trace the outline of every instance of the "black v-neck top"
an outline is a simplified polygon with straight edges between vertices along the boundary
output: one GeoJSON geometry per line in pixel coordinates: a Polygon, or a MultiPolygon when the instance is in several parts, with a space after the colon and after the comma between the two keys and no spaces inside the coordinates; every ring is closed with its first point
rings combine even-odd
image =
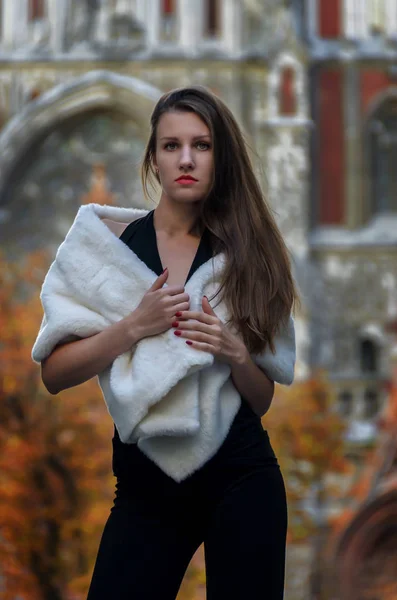
{"type": "MultiPolygon", "coordinates": [[[[275,457],[266,433],[262,427],[260,418],[256,415],[247,402],[242,397],[242,405],[233,422],[229,433],[218,454],[224,457],[225,455],[232,456],[234,461],[262,462],[275,457]]],[[[154,209],[145,216],[129,224],[119,238],[158,276],[163,272],[163,266],[159,255],[153,219],[154,209]]],[[[114,428],[113,449],[113,470],[116,478],[122,474],[131,473],[148,469],[153,477],[154,464],[139,449],[136,444],[126,444],[121,442],[116,428],[114,428]]],[[[210,233],[206,229],[201,238],[198,248],[187,277],[186,283],[198,268],[213,256],[210,233]]]]}
{"type": "MultiPolygon", "coordinates": [[[[120,237],[151,270],[159,276],[163,272],[164,266],[162,265],[158,250],[155,228],[154,227],[154,209],[143,218],[136,220],[129,224],[120,237]]],[[[209,232],[205,229],[200,241],[197,251],[188,274],[185,284],[187,283],[195,271],[204,263],[211,259],[213,255],[209,232]]]]}

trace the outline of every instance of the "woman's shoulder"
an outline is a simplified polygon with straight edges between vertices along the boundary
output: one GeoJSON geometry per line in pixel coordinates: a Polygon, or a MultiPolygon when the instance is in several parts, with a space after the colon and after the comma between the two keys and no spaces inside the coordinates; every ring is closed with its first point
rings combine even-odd
{"type": "Polygon", "coordinates": [[[129,223],[121,223],[105,218],[100,219],[105,223],[110,230],[118,237],[120,237],[126,228],[128,227],[129,223]]]}

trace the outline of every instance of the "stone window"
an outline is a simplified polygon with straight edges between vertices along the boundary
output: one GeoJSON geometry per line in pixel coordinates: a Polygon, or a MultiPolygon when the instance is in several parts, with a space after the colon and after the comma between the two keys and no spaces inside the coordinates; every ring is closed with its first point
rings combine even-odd
{"type": "Polygon", "coordinates": [[[294,69],[291,67],[284,67],[282,71],[280,79],[279,102],[279,114],[282,116],[292,116],[296,114],[297,110],[297,102],[295,90],[295,83],[296,77],[294,69]]]}
{"type": "Polygon", "coordinates": [[[346,391],[342,391],[339,395],[339,411],[342,415],[347,417],[351,415],[353,410],[353,397],[352,392],[348,391],[344,390],[346,391]]]}
{"type": "Polygon", "coordinates": [[[385,100],[372,117],[369,123],[369,129],[368,142],[371,182],[371,214],[385,213],[397,210],[397,98],[385,100]]]}
{"type": "Polygon", "coordinates": [[[220,26],[220,4],[219,0],[205,0],[204,5],[205,9],[204,20],[204,37],[209,38],[215,38],[219,36],[220,26]]]}
{"type": "Polygon", "coordinates": [[[167,41],[171,41],[176,39],[176,0],[161,0],[161,34],[162,40],[167,41]]]}
{"type": "Polygon", "coordinates": [[[45,15],[45,5],[44,0],[29,0],[29,21],[34,21],[43,19],[45,15]]]}
{"type": "Polygon", "coordinates": [[[361,372],[364,374],[376,374],[378,371],[378,349],[375,343],[371,340],[367,340],[360,341],[360,362],[361,372]]]}
{"type": "Polygon", "coordinates": [[[372,419],[378,414],[379,410],[379,399],[377,391],[373,389],[366,389],[364,396],[364,418],[368,419],[372,419]]]}
{"type": "Polygon", "coordinates": [[[270,70],[268,81],[268,109],[269,119],[288,118],[293,118],[306,119],[308,110],[305,91],[305,74],[303,66],[292,53],[282,53],[276,59],[270,70]]]}

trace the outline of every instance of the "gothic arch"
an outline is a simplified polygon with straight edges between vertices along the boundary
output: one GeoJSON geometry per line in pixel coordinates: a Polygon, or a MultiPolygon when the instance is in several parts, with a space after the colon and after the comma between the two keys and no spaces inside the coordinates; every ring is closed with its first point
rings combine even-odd
{"type": "Polygon", "coordinates": [[[142,136],[146,137],[151,112],[155,103],[161,95],[161,91],[141,80],[127,76],[123,76],[110,71],[99,70],[89,72],[66,83],[61,84],[46,92],[27,106],[18,114],[10,120],[0,135],[0,204],[8,180],[20,158],[43,132],[55,127],[61,122],[80,113],[96,109],[109,109],[117,110],[130,116],[135,120],[142,132],[142,136]]]}

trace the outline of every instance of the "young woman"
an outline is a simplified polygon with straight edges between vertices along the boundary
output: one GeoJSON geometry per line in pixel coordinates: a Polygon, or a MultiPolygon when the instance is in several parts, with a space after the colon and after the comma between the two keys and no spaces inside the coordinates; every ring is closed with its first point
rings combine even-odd
{"type": "Polygon", "coordinates": [[[172,477],[160,465],[168,447],[157,438],[157,455],[142,451],[146,434],[138,434],[133,444],[121,440],[122,421],[115,429],[113,441],[113,470],[117,480],[115,500],[103,534],[88,596],[88,600],[133,599],[174,600],[190,560],[202,542],[205,547],[207,600],[279,600],[283,599],[287,510],[284,484],[276,458],[260,420],[271,405],[275,381],[291,384],[295,354],[292,311],[296,296],[287,249],[257,183],[238,124],[223,102],[204,88],[194,87],[167,92],[158,102],[151,118],[151,132],[143,163],[143,182],[146,193],[152,177],[162,186],[158,206],[129,222],[104,218],[107,227],[126,245],[138,272],[143,262],[157,277],[131,313],[95,334],[57,346],[42,363],[42,379],[52,394],[104,372],[122,354],[135,347],[132,362],[139,359],[139,350],[152,339],[180,344],[168,364],[169,352],[152,353],[151,379],[162,366],[185,361],[184,356],[204,356],[213,362],[193,370],[170,391],[184,383],[184,395],[196,384],[200,401],[207,404],[205,424],[222,419],[237,398],[235,415],[220,438],[213,441],[206,428],[199,445],[191,453],[182,435],[173,439],[173,461],[166,464],[179,469],[179,477],[172,477]],[[210,298],[203,295],[199,302],[186,291],[192,282],[202,279],[206,266],[222,255],[224,259],[219,284],[210,298]],[[210,371],[224,377],[222,405],[208,399],[210,385],[205,377],[210,371]],[[201,466],[183,470],[189,460],[193,466],[195,458],[201,466]],[[216,306],[226,305],[229,318],[216,306]],[[254,356],[266,356],[266,362],[255,361],[254,356]]]}

